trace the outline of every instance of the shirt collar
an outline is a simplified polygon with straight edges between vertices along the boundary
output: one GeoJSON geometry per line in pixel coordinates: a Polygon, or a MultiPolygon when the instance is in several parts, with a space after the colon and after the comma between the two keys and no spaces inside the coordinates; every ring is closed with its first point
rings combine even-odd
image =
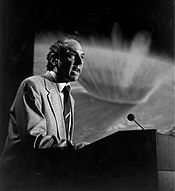
{"type": "MultiPolygon", "coordinates": [[[[63,92],[61,91],[63,90],[65,86],[67,86],[71,87],[70,83],[69,82],[67,83],[57,83],[59,91],[59,92],[63,92]]],[[[54,79],[56,83],[56,73],[53,71],[49,71],[53,78],[54,78],[54,79]]]]}

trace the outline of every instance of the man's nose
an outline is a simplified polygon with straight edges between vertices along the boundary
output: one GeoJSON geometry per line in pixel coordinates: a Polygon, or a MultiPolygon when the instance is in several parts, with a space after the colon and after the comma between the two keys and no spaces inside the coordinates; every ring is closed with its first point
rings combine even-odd
{"type": "Polygon", "coordinates": [[[84,61],[82,60],[84,59],[80,57],[82,56],[77,55],[76,57],[75,64],[78,65],[83,65],[84,61]]]}

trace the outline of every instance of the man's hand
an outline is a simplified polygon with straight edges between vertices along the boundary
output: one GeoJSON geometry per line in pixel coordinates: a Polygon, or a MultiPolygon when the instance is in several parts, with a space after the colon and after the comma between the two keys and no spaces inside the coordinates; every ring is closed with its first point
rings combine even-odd
{"type": "Polygon", "coordinates": [[[90,144],[91,143],[85,142],[77,143],[73,143],[68,140],[61,140],[60,142],[53,145],[53,148],[59,148],[61,150],[65,150],[72,151],[77,150],[86,146],[90,144]]]}
{"type": "Polygon", "coordinates": [[[75,150],[77,150],[86,146],[90,144],[91,143],[86,142],[83,142],[79,143],[74,143],[75,150]]]}
{"type": "Polygon", "coordinates": [[[71,151],[75,150],[75,147],[73,143],[72,143],[68,140],[61,140],[60,142],[53,145],[53,148],[59,148],[61,150],[67,150],[71,151]]]}

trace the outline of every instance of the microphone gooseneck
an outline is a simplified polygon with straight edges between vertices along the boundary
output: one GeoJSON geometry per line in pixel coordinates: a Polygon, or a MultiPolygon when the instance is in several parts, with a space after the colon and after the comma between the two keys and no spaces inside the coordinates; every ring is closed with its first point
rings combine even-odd
{"type": "Polygon", "coordinates": [[[127,119],[130,121],[134,121],[140,128],[141,126],[142,131],[143,130],[145,129],[135,120],[135,118],[134,114],[130,113],[129,115],[128,113],[127,119]]]}

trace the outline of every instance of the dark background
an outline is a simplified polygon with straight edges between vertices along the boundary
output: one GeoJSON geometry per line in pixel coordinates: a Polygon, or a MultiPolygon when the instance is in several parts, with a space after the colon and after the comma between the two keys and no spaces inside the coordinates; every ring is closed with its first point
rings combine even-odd
{"type": "Polygon", "coordinates": [[[56,1],[43,1],[42,4],[38,2],[35,7],[35,15],[36,19],[35,26],[35,32],[46,31],[52,31],[59,30],[67,32],[72,34],[83,35],[104,36],[108,37],[111,33],[114,23],[118,23],[120,27],[123,37],[128,40],[132,39],[135,34],[141,31],[145,31],[149,32],[152,36],[153,44],[153,48],[159,51],[164,52],[168,54],[173,55],[173,13],[173,0],[131,0],[133,1],[125,0],[110,0],[106,1],[94,0],[82,1],[78,0],[70,1],[64,1],[61,3],[55,0],[56,1]]]}
{"type": "Polygon", "coordinates": [[[115,23],[120,27],[123,38],[130,41],[138,32],[145,31],[151,35],[152,41],[151,49],[154,51],[168,56],[174,58],[174,0],[109,0],[105,1],[95,0],[82,1],[82,0],[67,1],[49,0],[51,1],[41,0],[29,1],[19,0],[1,0],[0,3],[0,56],[0,102],[1,106],[0,111],[0,152],[1,152],[7,132],[9,113],[8,115],[9,109],[12,103],[18,87],[22,80],[26,77],[33,74],[33,51],[35,35],[41,32],[49,32],[60,31],[78,36],[110,37],[111,35],[112,29],[115,23]]]}

